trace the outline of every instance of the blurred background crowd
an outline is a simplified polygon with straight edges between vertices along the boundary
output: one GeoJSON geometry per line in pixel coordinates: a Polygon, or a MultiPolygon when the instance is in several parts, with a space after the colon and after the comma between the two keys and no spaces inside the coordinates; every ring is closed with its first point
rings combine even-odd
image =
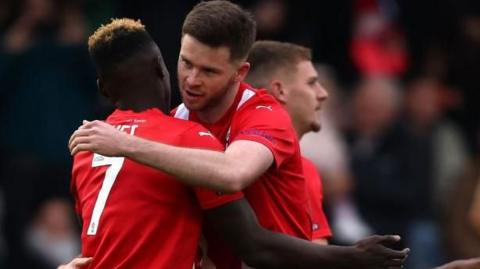
{"type": "MultiPolygon", "coordinates": [[[[452,259],[480,256],[480,248],[479,211],[472,208],[473,201],[480,200],[480,191],[476,191],[480,164],[480,67],[480,2],[473,0],[349,0],[333,1],[243,0],[235,2],[252,11],[258,23],[258,38],[293,42],[312,48],[320,79],[330,96],[321,113],[323,125],[321,132],[305,136],[301,143],[304,154],[314,161],[323,177],[325,205],[334,234],[332,243],[347,244],[373,233],[402,235],[404,244],[412,249],[407,269],[424,269],[452,259]]],[[[94,29],[111,18],[124,16],[141,19],[161,48],[172,78],[174,106],[180,103],[176,85],[176,63],[179,49],[181,24],[185,16],[197,1],[181,0],[101,0],[0,0],[0,268],[53,268],[79,254],[79,229],[69,192],[71,158],[67,149],[68,138],[84,119],[104,118],[113,108],[97,93],[94,69],[89,60],[86,41],[94,29]]]]}

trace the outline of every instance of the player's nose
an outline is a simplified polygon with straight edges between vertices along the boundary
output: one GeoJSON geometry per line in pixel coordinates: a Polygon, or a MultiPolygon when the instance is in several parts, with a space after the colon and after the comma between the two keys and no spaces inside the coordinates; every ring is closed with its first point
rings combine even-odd
{"type": "Polygon", "coordinates": [[[316,97],[319,102],[321,102],[327,100],[329,95],[326,89],[319,83],[317,83],[316,92],[316,97]]]}
{"type": "Polygon", "coordinates": [[[201,84],[200,73],[198,69],[195,68],[192,70],[187,74],[186,81],[187,82],[189,86],[196,86],[201,84]]]}

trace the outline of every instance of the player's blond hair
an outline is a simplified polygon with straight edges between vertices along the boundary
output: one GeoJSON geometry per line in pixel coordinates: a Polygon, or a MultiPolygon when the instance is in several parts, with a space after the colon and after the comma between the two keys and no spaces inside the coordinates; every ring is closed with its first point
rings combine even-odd
{"type": "Polygon", "coordinates": [[[117,67],[135,55],[144,52],[155,43],[140,20],[136,20],[127,18],[122,18],[118,19],[112,19],[111,22],[105,25],[101,25],[88,39],[88,47],[91,57],[97,68],[97,71],[103,75],[106,75],[116,70],[117,67]]]}
{"type": "Polygon", "coordinates": [[[120,33],[131,32],[146,32],[145,26],[141,22],[140,20],[135,20],[128,18],[112,18],[110,23],[105,25],[101,25],[88,39],[88,46],[89,50],[94,50],[99,44],[103,44],[112,42],[120,33]]]}

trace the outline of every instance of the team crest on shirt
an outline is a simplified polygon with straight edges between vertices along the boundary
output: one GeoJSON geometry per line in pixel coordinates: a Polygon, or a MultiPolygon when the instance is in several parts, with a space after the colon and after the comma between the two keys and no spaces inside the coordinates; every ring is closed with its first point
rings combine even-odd
{"type": "Polygon", "coordinates": [[[312,226],[312,230],[315,231],[319,229],[319,225],[317,223],[313,223],[312,226]]]}

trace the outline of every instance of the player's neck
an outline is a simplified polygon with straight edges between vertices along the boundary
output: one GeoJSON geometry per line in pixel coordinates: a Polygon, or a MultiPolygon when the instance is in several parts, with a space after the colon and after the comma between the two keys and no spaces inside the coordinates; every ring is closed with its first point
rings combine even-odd
{"type": "Polygon", "coordinates": [[[166,104],[157,96],[153,96],[146,94],[139,94],[117,101],[117,107],[121,110],[131,110],[135,112],[141,112],[153,108],[157,108],[162,111],[166,111],[166,104]]]}
{"type": "Polygon", "coordinates": [[[301,127],[303,126],[298,126],[301,124],[296,124],[296,123],[294,120],[292,123],[297,135],[298,139],[300,140],[303,136],[303,135],[307,133],[307,131],[303,130],[305,129],[301,127]]]}
{"type": "Polygon", "coordinates": [[[212,100],[212,103],[205,107],[204,109],[196,111],[198,117],[202,122],[209,123],[214,123],[221,119],[225,115],[229,109],[233,104],[240,87],[240,82],[232,84],[232,85],[225,95],[220,98],[216,100],[212,100]]]}

